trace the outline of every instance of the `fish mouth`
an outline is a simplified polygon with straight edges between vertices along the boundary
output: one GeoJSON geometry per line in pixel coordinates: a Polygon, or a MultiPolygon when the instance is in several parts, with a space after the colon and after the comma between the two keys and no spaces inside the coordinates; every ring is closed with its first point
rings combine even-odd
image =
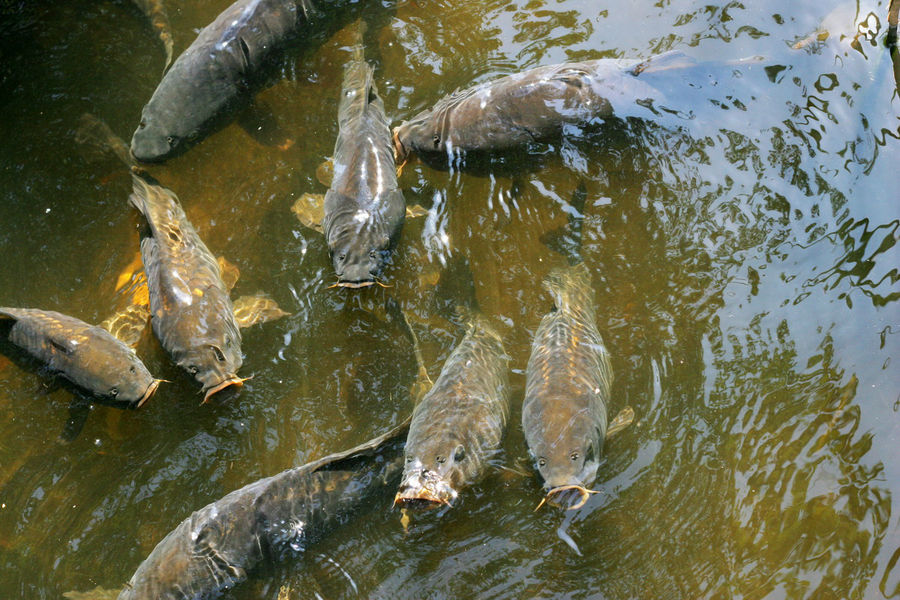
{"type": "Polygon", "coordinates": [[[404,506],[429,509],[441,506],[451,506],[457,497],[458,493],[447,481],[436,477],[429,473],[413,472],[403,480],[394,499],[393,506],[400,505],[404,506]]]}
{"type": "Polygon", "coordinates": [[[352,289],[358,289],[372,286],[375,284],[375,280],[374,279],[370,280],[356,281],[339,281],[331,287],[338,287],[352,289]]]}
{"type": "Polygon", "coordinates": [[[408,157],[408,152],[399,137],[399,132],[400,126],[393,128],[392,136],[392,140],[395,162],[405,163],[408,157]]]}
{"type": "Polygon", "coordinates": [[[148,387],[142,396],[135,405],[135,408],[140,408],[154,395],[158,388],[160,383],[167,380],[158,379],[154,379],[148,387]]]}
{"type": "Polygon", "coordinates": [[[244,382],[252,378],[253,377],[241,378],[234,375],[208,389],[205,394],[203,402],[200,404],[206,404],[213,395],[231,386],[238,388],[242,387],[244,382]]]}
{"type": "Polygon", "coordinates": [[[575,510],[583,506],[591,495],[600,493],[600,491],[590,490],[581,485],[575,484],[569,484],[555,487],[549,490],[534,511],[539,510],[545,503],[560,508],[564,507],[568,510],[575,510]],[[579,501],[574,504],[570,504],[572,497],[580,497],[579,501]]]}

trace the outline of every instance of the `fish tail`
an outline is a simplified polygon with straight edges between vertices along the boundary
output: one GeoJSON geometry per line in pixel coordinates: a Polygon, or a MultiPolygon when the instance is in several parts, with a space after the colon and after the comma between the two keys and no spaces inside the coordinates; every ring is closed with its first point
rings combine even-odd
{"type": "Polygon", "coordinates": [[[354,37],[353,58],[354,61],[364,61],[364,37],[367,30],[367,23],[362,19],[357,20],[354,37]]]}
{"type": "Polygon", "coordinates": [[[149,220],[150,216],[150,200],[151,196],[150,189],[150,184],[147,180],[145,174],[139,168],[132,168],[133,191],[129,196],[129,203],[136,208],[143,216],[149,220]]]}
{"type": "Polygon", "coordinates": [[[80,144],[88,145],[104,153],[110,151],[116,155],[125,165],[130,166],[135,164],[126,143],[112,131],[106,123],[91,113],[83,113],[80,118],[75,134],[75,140],[80,144]]]}
{"type": "Polygon", "coordinates": [[[584,262],[565,268],[557,268],[550,272],[544,281],[544,285],[553,297],[556,309],[563,312],[578,312],[589,311],[593,305],[594,291],[591,284],[591,276],[584,262]]]}
{"type": "Polygon", "coordinates": [[[433,293],[433,301],[435,305],[435,311],[443,317],[457,325],[471,323],[480,312],[479,305],[477,301],[474,277],[466,257],[458,255],[451,259],[447,267],[442,273],[433,293]]]}
{"type": "Polygon", "coordinates": [[[587,194],[583,180],[573,193],[570,202],[565,209],[567,214],[567,224],[547,232],[540,237],[541,242],[549,248],[561,254],[566,257],[570,265],[574,265],[582,261],[581,254],[582,235],[584,218],[584,210],[587,194]]]}

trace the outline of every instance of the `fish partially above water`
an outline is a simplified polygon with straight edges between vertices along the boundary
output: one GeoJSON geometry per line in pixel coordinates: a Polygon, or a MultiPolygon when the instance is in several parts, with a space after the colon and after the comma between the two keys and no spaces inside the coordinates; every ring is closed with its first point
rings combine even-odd
{"type": "Polygon", "coordinates": [[[586,501],[595,480],[608,425],[608,413],[613,375],[609,353],[597,328],[590,274],[582,262],[572,266],[553,270],[546,279],[545,286],[553,297],[554,309],[544,316],[536,332],[526,372],[526,386],[522,412],[522,422],[526,441],[544,481],[546,500],[552,502],[567,495],[570,490],[580,494],[581,500],[569,508],[578,508],[586,501]]]}
{"type": "Polygon", "coordinates": [[[408,418],[402,425],[381,436],[345,452],[337,453],[245,486],[193,513],[166,536],[140,565],[121,594],[118,600],[173,600],[214,598],[244,580],[252,569],[264,561],[273,562],[300,555],[312,545],[359,513],[371,508],[382,497],[387,505],[390,490],[396,486],[401,474],[404,441],[409,425],[408,418]]]}
{"type": "Polygon", "coordinates": [[[244,380],[236,375],[242,363],[240,332],[227,286],[223,281],[218,263],[185,215],[175,194],[138,170],[133,170],[133,191],[129,200],[145,217],[148,227],[141,240],[141,253],[148,284],[152,326],[156,337],[177,363],[202,383],[206,401],[214,394],[230,386],[240,386],[244,380]]]}
{"type": "Polygon", "coordinates": [[[362,287],[373,284],[382,271],[404,223],[406,212],[406,203],[397,181],[388,119],[373,78],[373,67],[364,60],[361,35],[353,56],[345,69],[338,115],[339,131],[334,152],[332,181],[324,200],[323,228],[340,287],[362,287]]]}
{"type": "Polygon", "coordinates": [[[508,419],[508,391],[507,357],[500,337],[484,315],[474,314],[469,317],[467,333],[449,357],[433,387],[415,407],[406,448],[403,478],[394,502],[402,504],[449,505],[453,503],[462,489],[482,476],[486,461],[499,449],[508,419]]]}
{"type": "Polygon", "coordinates": [[[541,66],[458,91],[440,100],[430,109],[423,111],[392,130],[396,160],[401,163],[411,154],[454,157],[470,152],[498,152],[527,146],[533,143],[555,141],[566,133],[581,134],[584,128],[612,118],[639,117],[662,123],[680,125],[691,121],[695,107],[710,104],[727,108],[734,89],[732,82],[742,78],[735,72],[742,63],[699,63],[678,52],[668,52],[642,62],[606,59],[541,66]]]}
{"type": "Polygon", "coordinates": [[[53,370],[82,388],[114,404],[129,407],[139,407],[152,397],[161,381],[152,377],[143,363],[128,346],[114,337],[105,329],[57,312],[34,309],[0,307],[0,322],[10,320],[14,323],[8,333],[9,341],[45,363],[53,370]]]}

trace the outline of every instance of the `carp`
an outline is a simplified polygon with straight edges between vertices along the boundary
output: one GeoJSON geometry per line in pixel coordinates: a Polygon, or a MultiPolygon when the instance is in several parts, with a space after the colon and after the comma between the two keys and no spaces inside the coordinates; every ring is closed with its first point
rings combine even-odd
{"type": "Polygon", "coordinates": [[[390,489],[397,485],[402,471],[403,446],[410,422],[408,418],[404,423],[383,435],[349,450],[331,455],[250,484],[196,511],[168,534],[139,566],[118,598],[122,600],[212,598],[246,579],[253,568],[266,561],[278,561],[303,554],[308,548],[359,513],[371,508],[382,499],[387,503],[390,489]]]}
{"type": "Polygon", "coordinates": [[[544,481],[547,502],[567,490],[575,490],[581,493],[581,500],[570,508],[580,508],[593,491],[587,489],[595,480],[608,423],[607,418],[613,375],[610,357],[596,326],[591,278],[586,265],[582,262],[572,266],[556,269],[549,274],[544,283],[554,300],[553,310],[544,316],[536,332],[526,370],[526,385],[522,413],[523,428],[527,444],[544,481]]]}
{"type": "Polygon", "coordinates": [[[214,394],[230,386],[241,386],[244,380],[235,374],[242,364],[241,335],[235,318],[233,305],[216,260],[185,215],[175,194],[142,172],[133,170],[133,191],[129,199],[147,220],[148,228],[141,240],[141,253],[148,284],[152,327],[156,336],[178,365],[186,370],[203,384],[204,403],[214,394]]]}
{"type": "Polygon", "coordinates": [[[498,451],[504,434],[509,412],[507,364],[508,360],[501,338],[484,315],[469,314],[466,334],[447,360],[432,388],[414,408],[406,449],[402,481],[395,497],[395,504],[452,505],[462,488],[476,481],[483,471],[485,462],[498,451]]]}
{"type": "Polygon", "coordinates": [[[340,287],[365,287],[373,284],[381,273],[403,226],[406,212],[406,202],[398,185],[392,149],[390,126],[374,80],[374,68],[364,60],[362,41],[363,26],[358,27],[358,42],[354,49],[352,59],[345,68],[338,114],[339,130],[333,157],[333,178],[324,200],[323,229],[340,287]]]}
{"type": "Polygon", "coordinates": [[[7,337],[10,342],[47,364],[50,368],[78,386],[114,405],[138,408],[153,396],[162,380],[153,378],[143,363],[128,346],[102,328],[57,312],[30,308],[14,308],[0,307],[0,321],[13,321],[7,337]]]}
{"type": "Polygon", "coordinates": [[[717,102],[712,96],[725,98],[732,87],[724,85],[727,78],[736,78],[732,68],[716,79],[714,64],[698,63],[678,52],[669,52],[641,62],[606,59],[541,66],[458,91],[440,100],[431,108],[402,123],[392,131],[396,161],[403,162],[413,153],[423,156],[445,155],[450,158],[470,152],[499,152],[527,146],[536,142],[552,142],[569,132],[582,133],[585,127],[614,118],[640,117],[659,122],[671,117],[676,125],[682,125],[692,118],[694,106],[699,104],[701,90],[710,95],[709,101],[717,102]]]}
{"type": "Polygon", "coordinates": [[[238,0],[225,9],[216,19],[202,30],[194,41],[175,61],[164,75],[142,112],[141,120],[131,140],[131,150],[136,159],[142,162],[160,162],[181,154],[191,146],[230,121],[242,109],[248,107],[253,96],[266,84],[273,66],[280,62],[286,46],[303,33],[304,26],[312,23],[317,13],[310,0],[238,0]]]}

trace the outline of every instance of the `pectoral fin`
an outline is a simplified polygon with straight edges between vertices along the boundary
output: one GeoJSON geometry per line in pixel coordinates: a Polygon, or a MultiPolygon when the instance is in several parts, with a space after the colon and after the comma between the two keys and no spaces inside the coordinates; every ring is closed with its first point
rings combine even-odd
{"type": "Polygon", "coordinates": [[[333,158],[329,157],[319,165],[316,171],[316,179],[326,187],[330,187],[333,180],[333,171],[334,169],[333,158]]]}
{"type": "Polygon", "coordinates": [[[142,267],[141,254],[137,253],[135,257],[123,270],[117,278],[116,289],[115,312],[99,325],[125,344],[133,348],[137,346],[146,330],[150,316],[149,297],[146,275],[142,267]]]}
{"type": "Polygon", "coordinates": [[[231,292],[239,279],[240,275],[239,268],[220,255],[217,260],[223,282],[229,292],[231,292]]]}
{"type": "Polygon", "coordinates": [[[292,205],[292,210],[303,225],[320,233],[324,233],[322,223],[324,216],[324,195],[305,193],[292,205]]]}
{"type": "Polygon", "coordinates": [[[606,439],[609,439],[619,433],[631,424],[634,419],[634,410],[629,406],[621,410],[609,425],[606,434],[606,439]]]}
{"type": "Polygon", "coordinates": [[[233,304],[235,317],[239,327],[246,328],[258,324],[278,319],[291,314],[281,310],[275,301],[263,295],[257,295],[255,296],[243,296],[237,299],[233,304]]]}
{"type": "Polygon", "coordinates": [[[423,217],[428,215],[428,210],[417,204],[412,206],[407,206],[406,211],[406,219],[414,218],[423,217]]]}

